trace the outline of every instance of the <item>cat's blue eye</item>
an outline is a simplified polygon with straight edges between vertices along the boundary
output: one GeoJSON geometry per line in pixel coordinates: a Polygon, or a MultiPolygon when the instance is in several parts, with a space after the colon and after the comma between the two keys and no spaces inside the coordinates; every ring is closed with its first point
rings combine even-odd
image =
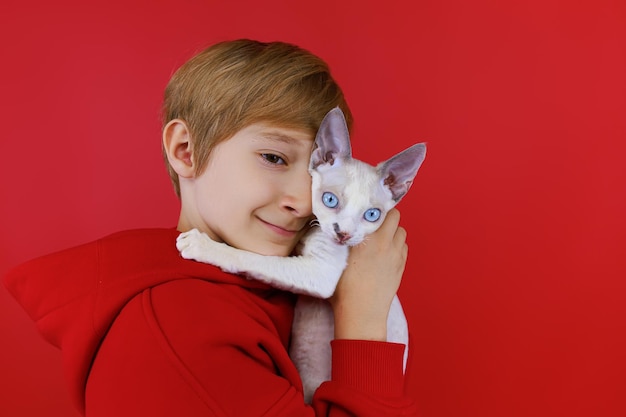
{"type": "Polygon", "coordinates": [[[375,208],[369,208],[364,214],[364,219],[370,222],[375,222],[379,219],[381,215],[381,211],[379,209],[375,208]]]}
{"type": "Polygon", "coordinates": [[[333,193],[329,192],[324,192],[322,196],[322,200],[324,205],[329,208],[336,208],[339,202],[338,199],[333,193]]]}

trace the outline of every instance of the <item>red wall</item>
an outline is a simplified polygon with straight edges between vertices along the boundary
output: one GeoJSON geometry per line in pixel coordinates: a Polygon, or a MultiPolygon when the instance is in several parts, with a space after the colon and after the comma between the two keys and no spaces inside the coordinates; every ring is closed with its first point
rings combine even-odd
{"type": "MultiPolygon", "coordinates": [[[[373,163],[415,142],[429,141],[429,153],[410,195],[402,202],[403,224],[409,231],[410,258],[401,293],[414,337],[414,366],[410,389],[425,416],[551,416],[626,416],[626,259],[626,163],[626,6],[622,0],[508,2],[483,0],[378,2],[296,2],[275,0],[249,3],[190,0],[81,2],[4,1],[0,17],[0,95],[2,138],[0,173],[0,273],[29,258],[131,227],[175,225],[178,207],[160,158],[159,110],[162,91],[171,72],[198,49],[216,41],[240,37],[291,41],[325,57],[343,86],[356,118],[354,154],[373,163]]],[[[40,339],[30,321],[2,287],[0,294],[0,415],[6,416],[74,416],[62,380],[59,353],[40,339]]]]}

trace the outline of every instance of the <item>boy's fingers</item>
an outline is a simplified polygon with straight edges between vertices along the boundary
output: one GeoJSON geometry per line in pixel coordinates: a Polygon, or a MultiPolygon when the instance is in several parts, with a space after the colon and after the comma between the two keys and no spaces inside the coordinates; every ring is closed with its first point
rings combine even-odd
{"type": "Polygon", "coordinates": [[[389,232],[395,231],[398,227],[400,219],[400,212],[394,208],[389,211],[380,229],[384,230],[385,232],[389,232]]]}
{"type": "Polygon", "coordinates": [[[406,240],[407,234],[406,229],[405,229],[402,227],[398,227],[396,231],[394,236],[394,240],[400,243],[400,244],[404,244],[406,240]]]}

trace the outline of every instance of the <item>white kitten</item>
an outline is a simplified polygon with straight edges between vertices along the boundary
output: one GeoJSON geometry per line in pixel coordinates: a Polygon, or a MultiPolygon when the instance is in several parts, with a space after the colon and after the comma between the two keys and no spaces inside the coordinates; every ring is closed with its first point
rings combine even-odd
{"type": "MultiPolygon", "coordinates": [[[[184,258],[215,265],[227,272],[243,274],[281,289],[300,294],[295,309],[290,353],[303,381],[305,400],[310,403],[314,392],[322,382],[330,379],[331,359],[330,341],[334,338],[334,320],[331,306],[325,299],[332,295],[347,263],[348,247],[358,245],[380,226],[389,210],[394,207],[407,192],[426,155],[426,144],[416,144],[375,167],[352,158],[348,131],[343,114],[338,107],[326,114],[315,139],[317,147],[312,153],[309,170],[312,177],[312,208],[320,228],[314,228],[302,239],[303,247],[301,255],[289,257],[265,256],[241,250],[214,241],[196,229],[181,234],[177,241],[177,247],[184,258]]],[[[393,300],[389,315],[387,341],[405,344],[404,367],[408,353],[408,330],[405,316],[397,296],[393,300]]]]}

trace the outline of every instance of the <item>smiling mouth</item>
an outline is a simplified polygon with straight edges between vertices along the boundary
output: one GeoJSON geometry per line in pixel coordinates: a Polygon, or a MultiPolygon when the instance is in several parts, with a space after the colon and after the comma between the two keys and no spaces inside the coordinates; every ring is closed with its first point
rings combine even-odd
{"type": "Polygon", "coordinates": [[[282,236],[288,237],[292,237],[296,235],[302,228],[297,230],[293,230],[284,228],[280,226],[270,223],[259,218],[259,220],[271,230],[278,234],[282,236]]]}

